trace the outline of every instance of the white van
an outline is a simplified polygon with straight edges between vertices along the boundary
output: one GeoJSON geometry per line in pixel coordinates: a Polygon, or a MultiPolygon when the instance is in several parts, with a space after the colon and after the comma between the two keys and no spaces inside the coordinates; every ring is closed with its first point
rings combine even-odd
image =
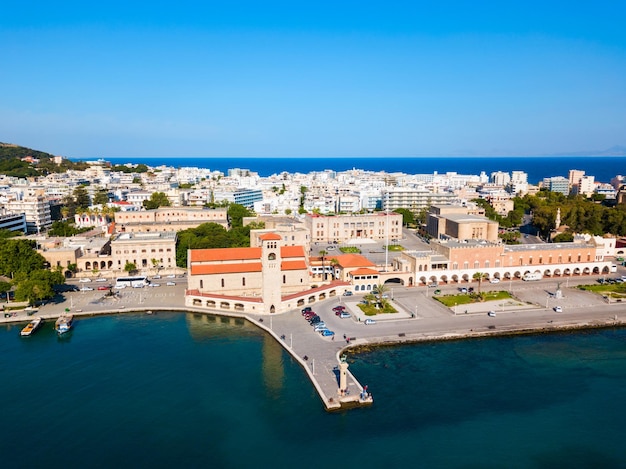
{"type": "Polygon", "coordinates": [[[543,276],[540,272],[536,272],[532,273],[528,273],[523,276],[522,280],[525,281],[531,281],[540,280],[544,277],[543,276]]]}
{"type": "Polygon", "coordinates": [[[610,272],[612,273],[616,273],[617,271],[617,265],[613,264],[610,267],[610,272]]]}

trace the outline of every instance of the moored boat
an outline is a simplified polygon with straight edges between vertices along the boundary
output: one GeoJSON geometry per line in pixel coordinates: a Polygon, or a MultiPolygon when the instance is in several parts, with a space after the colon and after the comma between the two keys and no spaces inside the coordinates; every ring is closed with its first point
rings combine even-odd
{"type": "Polygon", "coordinates": [[[43,323],[43,319],[41,317],[37,317],[29,322],[21,331],[21,336],[29,336],[35,332],[42,324],[43,323]]]}
{"type": "Polygon", "coordinates": [[[58,334],[63,334],[69,331],[72,327],[73,319],[73,315],[69,314],[62,314],[56,321],[55,325],[55,329],[58,334]]]}

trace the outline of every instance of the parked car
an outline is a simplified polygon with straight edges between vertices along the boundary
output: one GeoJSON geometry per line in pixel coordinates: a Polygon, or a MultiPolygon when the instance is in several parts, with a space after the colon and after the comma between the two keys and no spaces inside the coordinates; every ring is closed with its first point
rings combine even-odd
{"type": "Polygon", "coordinates": [[[160,287],[160,284],[156,283],[151,283],[147,286],[152,287],[160,287]]]}
{"type": "Polygon", "coordinates": [[[105,286],[98,286],[97,290],[108,290],[112,287],[109,285],[105,286]]]}
{"type": "Polygon", "coordinates": [[[490,311],[487,313],[489,317],[495,317],[496,315],[495,311],[490,311]]]}
{"type": "Polygon", "coordinates": [[[468,289],[468,293],[472,293],[474,292],[474,288],[473,287],[469,287],[468,289]]]}
{"type": "Polygon", "coordinates": [[[174,274],[170,274],[165,278],[174,278],[177,276],[174,274]]]}
{"type": "Polygon", "coordinates": [[[83,278],[79,279],[79,282],[82,283],[87,283],[91,282],[91,279],[87,278],[83,278]]]}
{"type": "Polygon", "coordinates": [[[336,334],[332,331],[327,329],[323,330],[319,333],[323,336],[326,337],[334,336],[336,334]]]}
{"type": "Polygon", "coordinates": [[[494,284],[498,284],[500,281],[500,279],[498,278],[491,278],[490,281],[490,283],[494,284]]]}
{"type": "Polygon", "coordinates": [[[161,275],[155,275],[151,278],[156,279],[161,279],[161,275]]]}
{"type": "Polygon", "coordinates": [[[105,282],[108,280],[105,278],[99,278],[94,281],[98,282],[105,282]]]}
{"type": "Polygon", "coordinates": [[[336,306],[331,309],[334,311],[342,311],[346,309],[345,306],[339,305],[340,306],[336,306]]]}
{"type": "Polygon", "coordinates": [[[351,317],[350,313],[346,312],[341,312],[339,315],[339,317],[343,319],[345,318],[349,318],[351,317]]]}
{"type": "Polygon", "coordinates": [[[459,288],[459,291],[462,293],[468,293],[468,292],[467,288],[463,287],[459,288]]]}
{"type": "Polygon", "coordinates": [[[431,288],[437,288],[438,286],[439,285],[435,282],[432,283],[428,285],[431,288]]]}
{"type": "Polygon", "coordinates": [[[175,282],[169,281],[165,284],[168,286],[175,286],[176,284],[175,282]]]}
{"type": "Polygon", "coordinates": [[[312,308],[307,306],[308,307],[303,308],[301,311],[302,314],[304,314],[308,312],[311,312],[312,310],[312,308]]]}
{"type": "Polygon", "coordinates": [[[322,322],[313,327],[315,332],[320,332],[321,330],[328,329],[326,325],[322,322]]]}
{"type": "Polygon", "coordinates": [[[558,313],[564,312],[563,311],[563,310],[561,306],[556,306],[555,308],[554,306],[554,311],[558,313]]]}
{"type": "Polygon", "coordinates": [[[343,294],[343,296],[352,296],[353,294],[353,292],[351,291],[345,291],[343,294]]]}
{"type": "Polygon", "coordinates": [[[90,287],[86,286],[84,286],[80,288],[80,291],[93,291],[94,289],[90,287]]]}
{"type": "Polygon", "coordinates": [[[366,319],[364,322],[365,325],[372,325],[376,324],[376,321],[372,319],[366,319]]]}
{"type": "Polygon", "coordinates": [[[441,290],[440,289],[436,289],[434,292],[435,295],[441,294],[441,290]]]}

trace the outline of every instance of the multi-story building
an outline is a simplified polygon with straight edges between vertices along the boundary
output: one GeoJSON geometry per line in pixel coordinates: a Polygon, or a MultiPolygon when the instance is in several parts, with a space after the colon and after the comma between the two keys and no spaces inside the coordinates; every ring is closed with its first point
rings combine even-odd
{"type": "Polygon", "coordinates": [[[27,229],[26,218],[24,213],[16,214],[6,212],[4,209],[0,209],[0,230],[19,231],[26,233],[27,229]]]}
{"type": "Polygon", "coordinates": [[[543,186],[552,192],[559,192],[565,195],[568,195],[570,191],[569,180],[561,176],[556,176],[543,179],[543,186]]]}
{"type": "Polygon", "coordinates": [[[112,269],[118,271],[123,271],[127,263],[133,263],[139,270],[154,269],[165,269],[169,271],[176,268],[176,232],[153,232],[149,233],[124,233],[114,236],[111,240],[111,249],[112,269]]]}
{"type": "Polygon", "coordinates": [[[199,207],[163,207],[152,210],[147,210],[123,212],[116,212],[115,217],[116,231],[129,233],[152,232],[179,231],[196,227],[201,224],[206,223],[217,223],[225,227],[228,227],[227,213],[227,209],[211,209],[199,207]]]}
{"type": "Polygon", "coordinates": [[[427,231],[429,235],[436,239],[445,239],[452,238],[460,240],[466,240],[471,239],[495,242],[498,238],[498,223],[481,216],[470,214],[470,209],[464,206],[456,205],[433,205],[428,213],[427,226],[427,231]]]}
{"type": "Polygon", "coordinates": [[[574,170],[569,170],[568,179],[568,183],[571,191],[578,186],[580,181],[583,176],[585,176],[585,171],[583,170],[578,170],[572,169],[574,170]]]}
{"type": "Polygon", "coordinates": [[[305,225],[311,234],[311,241],[324,243],[333,242],[345,243],[351,240],[366,239],[381,241],[398,241],[402,235],[402,215],[394,212],[376,212],[371,214],[360,214],[327,216],[314,214],[305,214],[305,225]]]}
{"type": "Polygon", "coordinates": [[[456,197],[452,192],[434,192],[422,187],[418,188],[400,187],[388,187],[382,190],[382,204],[384,210],[393,210],[399,208],[405,208],[417,213],[422,209],[427,208],[434,204],[440,204],[451,203],[456,197]]]}
{"type": "Polygon", "coordinates": [[[572,192],[578,194],[582,195],[586,197],[590,197],[595,191],[596,187],[595,180],[595,176],[582,176],[579,181],[577,185],[573,188],[572,192]]]}
{"type": "Polygon", "coordinates": [[[241,189],[234,192],[234,202],[243,206],[252,210],[254,203],[263,200],[263,195],[262,190],[258,189],[241,189]]]}
{"type": "Polygon", "coordinates": [[[398,271],[409,272],[415,276],[416,284],[453,283],[470,282],[476,273],[480,272],[484,278],[497,278],[501,280],[522,279],[527,273],[538,273],[546,277],[563,277],[609,273],[610,262],[606,261],[604,257],[605,246],[585,239],[567,243],[558,243],[507,245],[476,240],[457,241],[453,240],[433,241],[430,245],[431,251],[412,251],[402,252],[400,257],[394,259],[394,266],[398,271]]]}
{"type": "Polygon", "coordinates": [[[490,181],[493,185],[494,184],[502,186],[505,186],[509,184],[511,180],[511,175],[507,172],[498,171],[496,172],[492,172],[490,177],[490,181]]]}
{"type": "Polygon", "coordinates": [[[6,211],[15,214],[24,214],[25,216],[28,233],[38,233],[50,227],[52,223],[49,200],[42,196],[28,196],[18,200],[12,200],[5,204],[6,211]]]}

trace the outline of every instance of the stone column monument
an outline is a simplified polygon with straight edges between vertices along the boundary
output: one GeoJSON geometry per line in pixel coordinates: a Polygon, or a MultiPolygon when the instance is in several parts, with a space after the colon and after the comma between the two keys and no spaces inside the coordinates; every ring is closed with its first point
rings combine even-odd
{"type": "Polygon", "coordinates": [[[339,390],[340,394],[347,390],[347,370],[349,365],[348,365],[345,354],[341,359],[339,367],[339,390]]]}

